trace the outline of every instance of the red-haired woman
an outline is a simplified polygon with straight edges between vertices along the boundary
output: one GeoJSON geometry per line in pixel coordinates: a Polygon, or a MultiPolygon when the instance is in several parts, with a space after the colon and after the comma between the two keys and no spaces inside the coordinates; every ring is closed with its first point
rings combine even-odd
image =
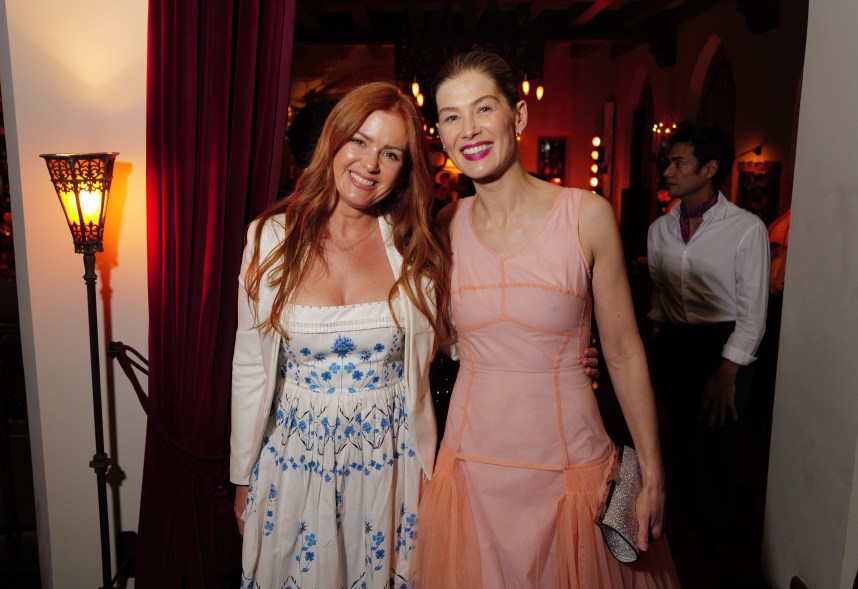
{"type": "Polygon", "coordinates": [[[233,366],[231,457],[231,479],[237,486],[235,509],[243,535],[243,587],[280,589],[284,587],[401,587],[406,585],[421,474],[430,476],[436,447],[436,430],[428,379],[429,363],[438,343],[448,338],[448,252],[431,231],[431,178],[420,116],[412,101],[387,83],[371,83],[352,90],[332,109],[312,157],[292,196],[270,208],[250,225],[239,284],[239,320],[233,366]]]}

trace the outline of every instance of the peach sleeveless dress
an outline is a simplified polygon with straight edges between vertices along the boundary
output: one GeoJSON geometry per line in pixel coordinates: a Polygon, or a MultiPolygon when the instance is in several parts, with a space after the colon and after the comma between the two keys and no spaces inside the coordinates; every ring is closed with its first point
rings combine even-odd
{"type": "Polygon", "coordinates": [[[578,212],[582,190],[564,189],[543,224],[531,241],[511,255],[499,256],[478,238],[471,221],[472,198],[460,202],[453,220],[452,306],[459,337],[461,366],[452,395],[446,427],[432,481],[423,488],[417,519],[417,586],[425,588],[465,589],[679,587],[666,541],[658,541],[634,566],[622,565],[609,553],[595,520],[606,492],[615,449],[604,428],[590,381],[578,361],[589,342],[592,303],[589,270],[578,239],[578,212]]]}

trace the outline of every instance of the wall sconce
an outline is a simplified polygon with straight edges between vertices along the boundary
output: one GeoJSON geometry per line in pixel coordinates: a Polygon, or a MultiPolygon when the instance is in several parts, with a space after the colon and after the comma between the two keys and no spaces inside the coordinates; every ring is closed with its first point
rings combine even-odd
{"type": "Polygon", "coordinates": [[[521,88],[522,92],[525,96],[529,96],[530,87],[530,83],[525,75],[523,82],[522,80],[521,88]]]}
{"type": "Polygon", "coordinates": [[[594,136],[591,140],[591,144],[593,148],[590,155],[593,163],[590,166],[590,174],[589,184],[593,191],[601,185],[601,179],[606,167],[605,162],[605,150],[602,144],[602,140],[600,136],[594,136]]]}
{"type": "Polygon", "coordinates": [[[539,102],[543,98],[544,92],[544,88],[542,84],[541,84],[539,85],[538,85],[535,92],[536,92],[536,97],[539,102]]]}
{"type": "Polygon", "coordinates": [[[754,147],[735,155],[736,159],[750,153],[754,153],[755,155],[760,156],[762,152],[762,150],[764,143],[760,143],[754,147]]]}
{"type": "Polygon", "coordinates": [[[89,466],[94,469],[97,480],[102,559],[103,589],[113,587],[111,572],[110,542],[105,475],[110,465],[110,460],[104,449],[96,301],[95,284],[97,277],[95,271],[95,253],[103,251],[102,243],[105,218],[116,152],[103,153],[65,154],[41,154],[45,161],[72,235],[75,252],[83,254],[85,270],[84,278],[87,292],[92,393],[94,416],[96,451],[89,466]]]}

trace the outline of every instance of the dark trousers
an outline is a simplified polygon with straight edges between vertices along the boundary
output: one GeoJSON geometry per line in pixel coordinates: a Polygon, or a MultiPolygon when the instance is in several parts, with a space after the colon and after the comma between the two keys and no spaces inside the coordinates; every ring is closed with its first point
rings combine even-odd
{"type": "MultiPolygon", "coordinates": [[[[707,417],[699,417],[703,387],[722,362],[721,349],[735,327],[731,322],[706,325],[678,326],[667,324],[653,343],[653,375],[662,417],[664,436],[663,448],[667,478],[667,498],[668,520],[679,533],[694,530],[698,539],[704,546],[717,548],[725,546],[736,490],[739,422],[728,415],[725,425],[709,426],[707,417]]],[[[746,404],[751,385],[752,371],[751,367],[742,367],[737,375],[735,404],[740,421],[746,404]]]]}

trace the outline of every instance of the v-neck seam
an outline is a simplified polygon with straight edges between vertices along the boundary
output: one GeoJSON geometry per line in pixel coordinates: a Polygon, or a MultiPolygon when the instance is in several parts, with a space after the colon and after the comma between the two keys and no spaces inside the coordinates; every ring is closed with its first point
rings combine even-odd
{"type": "Polygon", "coordinates": [[[479,243],[482,248],[495,257],[503,261],[506,261],[522,253],[534,244],[545,230],[549,222],[555,214],[568,188],[563,188],[556,198],[554,203],[539,227],[529,239],[521,246],[516,250],[506,255],[502,255],[498,253],[487,244],[480,236],[476,229],[473,219],[473,210],[475,201],[472,201],[467,211],[466,220],[475,239],[479,243]]]}

